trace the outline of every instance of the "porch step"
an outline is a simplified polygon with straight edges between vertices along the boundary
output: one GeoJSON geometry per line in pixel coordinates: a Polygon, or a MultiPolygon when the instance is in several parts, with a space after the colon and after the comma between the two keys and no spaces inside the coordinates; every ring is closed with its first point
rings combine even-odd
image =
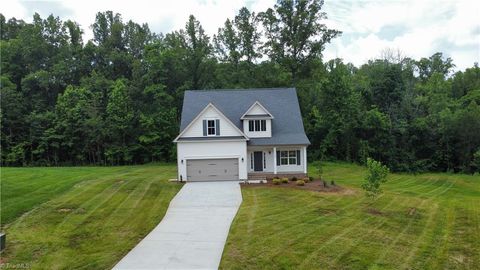
{"type": "Polygon", "coordinates": [[[266,180],[266,176],[265,175],[249,174],[248,176],[248,180],[266,180]]]}

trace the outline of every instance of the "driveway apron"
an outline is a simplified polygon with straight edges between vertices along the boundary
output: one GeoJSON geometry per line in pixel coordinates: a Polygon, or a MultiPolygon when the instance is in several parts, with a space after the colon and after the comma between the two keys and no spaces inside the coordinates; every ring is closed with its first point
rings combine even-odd
{"type": "Polygon", "coordinates": [[[133,249],[116,265],[113,269],[218,269],[224,247],[232,221],[235,216],[242,201],[241,191],[238,182],[221,181],[223,182],[202,182],[185,184],[171,202],[166,214],[160,223],[133,249]]]}

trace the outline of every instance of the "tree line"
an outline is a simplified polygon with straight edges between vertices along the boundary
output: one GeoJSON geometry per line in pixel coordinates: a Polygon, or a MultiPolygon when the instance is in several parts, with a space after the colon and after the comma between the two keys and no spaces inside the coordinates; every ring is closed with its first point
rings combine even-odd
{"type": "Polygon", "coordinates": [[[324,61],[322,55],[325,45],[342,33],[323,24],[327,16],[322,10],[323,0],[279,0],[275,6],[257,14],[243,7],[234,18],[228,18],[213,37],[208,36],[197,19],[192,14],[187,20],[185,28],[165,34],[152,32],[147,25],[123,20],[120,14],[111,11],[99,12],[90,28],[93,33],[92,40],[83,41],[83,29],[74,20],[63,21],[53,15],[43,18],[36,13],[31,23],[0,15],[1,77],[1,165],[6,166],[110,165],[137,164],[155,161],[174,161],[176,152],[172,141],[178,133],[183,92],[188,89],[254,88],[271,87],[297,87],[306,133],[312,143],[309,149],[310,159],[343,160],[365,164],[369,157],[382,161],[394,171],[461,171],[471,173],[480,170],[480,69],[477,65],[455,73],[453,60],[439,53],[419,59],[412,59],[390,50],[383,51],[382,56],[357,67],[340,59],[324,61]]]}

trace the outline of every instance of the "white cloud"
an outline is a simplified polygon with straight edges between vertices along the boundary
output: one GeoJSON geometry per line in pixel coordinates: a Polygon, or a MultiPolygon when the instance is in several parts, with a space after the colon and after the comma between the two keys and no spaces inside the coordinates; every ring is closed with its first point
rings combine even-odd
{"type": "MultiPolygon", "coordinates": [[[[421,1],[407,0],[404,1],[330,1],[325,4],[325,8],[329,16],[328,25],[342,31],[343,35],[327,46],[324,55],[326,59],[338,57],[359,66],[369,59],[377,58],[381,51],[387,48],[397,49],[407,56],[417,59],[429,56],[441,50],[446,56],[452,57],[459,71],[472,66],[476,62],[480,62],[480,25],[479,21],[480,15],[480,1],[445,1],[425,0],[421,1]],[[382,35],[382,27],[396,26],[403,30],[396,33],[389,32],[395,37],[391,39],[382,35]]],[[[395,27],[391,29],[395,32],[395,27]]]]}
{"type": "MultiPolygon", "coordinates": [[[[473,66],[473,62],[480,62],[480,2],[472,0],[449,1],[425,0],[379,1],[327,0],[324,7],[329,19],[326,23],[330,27],[343,31],[343,35],[327,45],[324,55],[326,60],[339,57],[358,66],[379,55],[386,48],[398,49],[408,56],[416,59],[429,56],[436,52],[440,51],[453,58],[458,70],[473,66]]],[[[150,1],[143,0],[129,1],[100,0],[95,2],[66,0],[67,1],[33,2],[14,0],[2,5],[2,12],[7,18],[14,17],[30,22],[35,11],[45,17],[52,13],[64,20],[70,19],[77,21],[82,27],[85,33],[84,39],[88,40],[93,36],[89,26],[94,22],[96,12],[110,10],[120,13],[125,21],[132,20],[138,23],[148,23],[152,31],[165,33],[183,28],[190,14],[196,16],[208,34],[212,36],[227,18],[232,18],[242,6],[248,6],[250,10],[257,12],[263,11],[275,4],[275,0],[202,0],[150,1]]]]}
{"type": "MultiPolygon", "coordinates": [[[[126,1],[104,0],[92,2],[86,1],[80,1],[66,0],[64,1],[54,1],[48,2],[49,5],[55,3],[65,9],[71,11],[72,14],[57,14],[53,8],[49,13],[38,10],[28,10],[25,8],[32,1],[11,1],[2,11],[6,17],[15,17],[23,19],[27,21],[31,21],[32,16],[36,11],[43,17],[47,16],[52,12],[63,20],[72,19],[78,22],[82,27],[85,33],[85,40],[92,38],[90,26],[94,21],[97,12],[111,10],[116,13],[120,13],[124,21],[132,20],[138,23],[148,23],[153,32],[168,32],[184,28],[189,16],[193,14],[201,23],[206,32],[210,35],[215,34],[220,26],[222,26],[226,19],[234,17],[239,9],[249,3],[243,0],[230,0],[226,1],[206,0],[199,1],[193,0],[182,0],[165,2],[163,1],[150,1],[144,0],[126,1]]],[[[251,10],[258,12],[264,10],[269,6],[273,6],[274,1],[270,0],[268,1],[258,1],[250,3],[251,10]]],[[[41,2],[35,2],[39,6],[41,2]]]]}

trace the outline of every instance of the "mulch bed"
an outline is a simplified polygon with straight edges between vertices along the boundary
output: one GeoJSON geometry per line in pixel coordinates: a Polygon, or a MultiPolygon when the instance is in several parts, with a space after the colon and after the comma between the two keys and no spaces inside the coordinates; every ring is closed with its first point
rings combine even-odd
{"type": "Polygon", "coordinates": [[[267,180],[267,183],[257,184],[249,183],[251,184],[242,184],[242,187],[247,187],[251,188],[260,187],[285,188],[291,188],[305,190],[321,192],[341,193],[345,193],[346,189],[342,187],[337,185],[332,185],[328,180],[326,188],[321,180],[315,180],[307,183],[303,186],[298,186],[295,181],[290,181],[287,183],[282,183],[278,185],[274,185],[271,180],[267,180]]]}

